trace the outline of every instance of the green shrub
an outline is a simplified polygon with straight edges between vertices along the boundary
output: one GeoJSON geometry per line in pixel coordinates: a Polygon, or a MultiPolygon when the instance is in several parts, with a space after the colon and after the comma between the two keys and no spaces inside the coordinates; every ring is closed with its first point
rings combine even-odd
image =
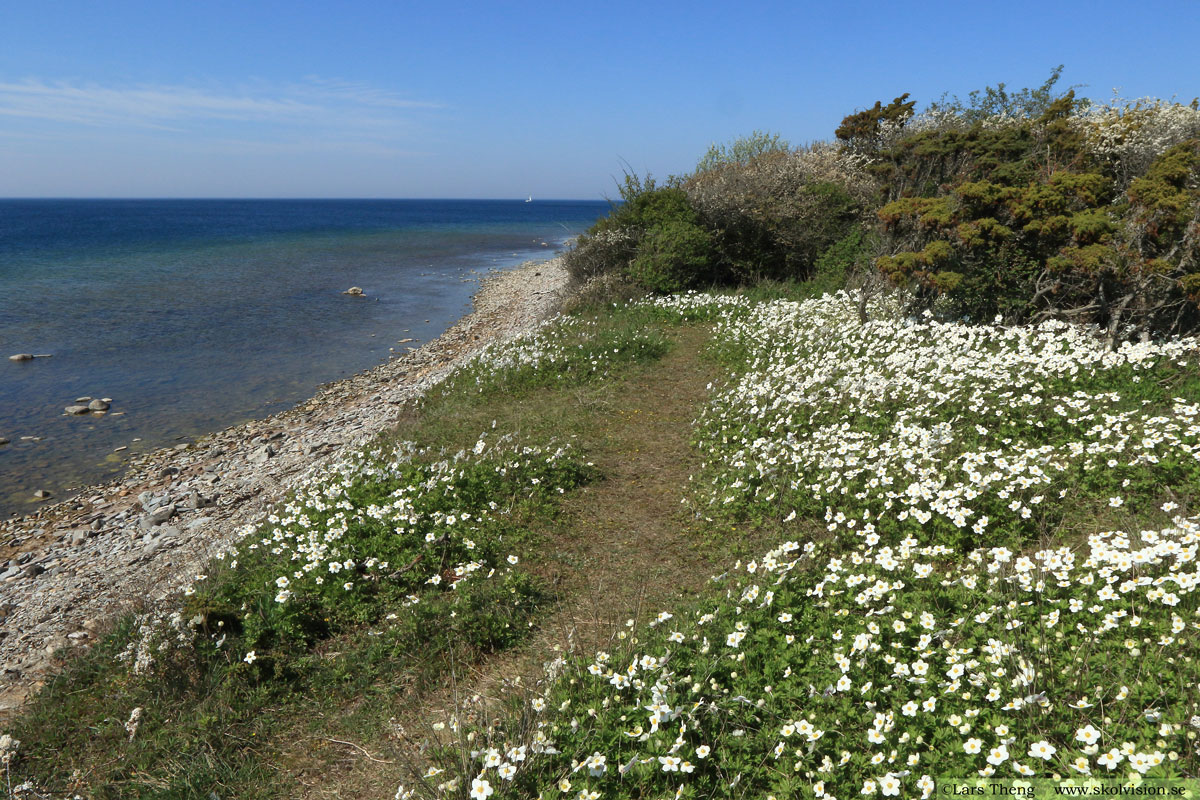
{"type": "Polygon", "coordinates": [[[729,283],[749,283],[761,280],[804,280],[811,275],[817,258],[862,219],[865,211],[873,206],[876,187],[854,161],[829,148],[818,147],[802,151],[768,151],[745,162],[727,163],[692,176],[684,186],[705,227],[712,231],[721,263],[716,278],[729,283]]]}
{"type": "Polygon", "coordinates": [[[843,237],[828,247],[816,260],[810,282],[812,289],[818,293],[835,292],[845,287],[849,278],[865,266],[875,242],[874,235],[866,232],[862,226],[856,225],[843,237]]]}
{"type": "Polygon", "coordinates": [[[663,292],[707,284],[713,280],[712,243],[686,193],[676,185],[659,186],[651,176],[644,179],[627,173],[619,192],[623,201],[579,239],[575,247],[566,257],[566,267],[578,288],[609,275],[623,275],[646,289],[663,292]]]}
{"type": "Polygon", "coordinates": [[[650,289],[664,294],[682,291],[711,283],[713,276],[713,243],[709,233],[696,224],[680,220],[662,222],[644,234],[635,257],[628,267],[628,276],[650,289]]]}
{"type": "MultiPolygon", "coordinates": [[[[908,314],[933,310],[945,318],[979,322],[1000,316],[1012,323],[1059,319],[1100,326],[1114,347],[1118,339],[1187,333],[1200,323],[1200,102],[1187,106],[1157,102],[1097,107],[1071,90],[1057,91],[1061,66],[1038,88],[1010,91],[1003,84],[970,94],[967,101],[945,97],[918,115],[907,94],[847,116],[834,133],[841,144],[792,149],[779,135],[758,132],[709,149],[693,174],[661,184],[628,173],[619,189],[623,202],[581,239],[566,261],[578,285],[611,274],[658,293],[718,284],[750,286],[765,281],[834,290],[873,255],[876,268],[857,285],[887,283],[907,290],[908,314]]],[[[601,285],[619,286],[611,277],[601,285]]]]}
{"type": "MultiPolygon", "coordinates": [[[[920,117],[907,121],[889,143],[880,138],[871,169],[885,184],[889,200],[877,214],[885,254],[876,263],[891,282],[912,290],[910,312],[934,308],[951,318],[984,321],[1000,315],[1014,323],[1056,317],[1097,324],[1107,329],[1111,342],[1137,328],[1145,334],[1180,331],[1190,315],[1181,313],[1184,293],[1180,279],[1190,271],[1184,231],[1197,216],[1196,196],[1183,189],[1190,166],[1185,143],[1169,150],[1124,192],[1108,162],[1090,148],[1085,100],[1052,91],[1060,70],[1038,89],[1009,93],[1003,85],[970,95],[970,103],[942,101],[920,117]]],[[[846,118],[850,122],[862,122],[862,114],[846,118]]]]}

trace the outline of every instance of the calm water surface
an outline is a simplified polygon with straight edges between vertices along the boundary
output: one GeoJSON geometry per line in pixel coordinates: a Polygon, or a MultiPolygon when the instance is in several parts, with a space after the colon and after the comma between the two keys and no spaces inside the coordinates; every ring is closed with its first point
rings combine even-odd
{"type": "Polygon", "coordinates": [[[429,341],[468,311],[478,273],[549,255],[609,210],[605,202],[532,201],[146,201],[0,200],[0,436],[12,441],[0,447],[0,517],[33,510],[32,492],[45,488],[61,499],[71,487],[115,477],[130,454],[167,445],[284,409],[312,395],[317,386],[382,363],[401,337],[429,341]],[[83,396],[113,399],[111,412],[103,417],[67,417],[62,410],[83,396]],[[6,357],[16,353],[50,353],[53,357],[17,364],[6,357]],[[351,285],[364,288],[366,299],[342,295],[351,285]]]}

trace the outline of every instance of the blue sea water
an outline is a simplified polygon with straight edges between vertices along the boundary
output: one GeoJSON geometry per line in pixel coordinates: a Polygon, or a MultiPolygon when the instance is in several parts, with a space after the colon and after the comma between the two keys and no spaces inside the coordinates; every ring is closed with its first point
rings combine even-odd
{"type": "Polygon", "coordinates": [[[0,436],[12,441],[0,447],[0,517],[31,511],[33,491],[46,488],[59,500],[70,488],[115,477],[130,454],[168,445],[283,409],[309,397],[319,385],[382,363],[402,337],[428,342],[468,311],[478,273],[550,256],[609,209],[606,203],[589,201],[93,200],[0,200],[0,436]],[[63,409],[82,396],[113,399],[108,416],[64,416],[63,409]],[[16,353],[53,354],[28,363],[7,360],[16,353]],[[341,294],[352,285],[364,288],[366,299],[341,294]]]}

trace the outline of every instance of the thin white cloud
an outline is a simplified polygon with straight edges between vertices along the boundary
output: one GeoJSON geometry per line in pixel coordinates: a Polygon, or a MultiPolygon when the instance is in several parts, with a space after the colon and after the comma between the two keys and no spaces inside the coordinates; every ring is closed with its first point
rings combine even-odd
{"type": "Polygon", "coordinates": [[[366,107],[417,109],[436,109],[444,107],[439,103],[412,100],[389,90],[379,88],[366,83],[324,78],[317,76],[308,76],[303,83],[294,84],[289,87],[295,95],[339,103],[351,103],[366,107]]]}
{"type": "Polygon", "coordinates": [[[208,123],[237,123],[336,130],[353,133],[352,129],[392,129],[405,122],[414,110],[438,108],[438,104],[407,99],[396,93],[366,84],[311,77],[285,86],[258,85],[225,90],[190,86],[106,86],[93,83],[49,82],[41,80],[0,81],[0,116],[50,122],[73,126],[152,129],[187,131],[208,123]]]}

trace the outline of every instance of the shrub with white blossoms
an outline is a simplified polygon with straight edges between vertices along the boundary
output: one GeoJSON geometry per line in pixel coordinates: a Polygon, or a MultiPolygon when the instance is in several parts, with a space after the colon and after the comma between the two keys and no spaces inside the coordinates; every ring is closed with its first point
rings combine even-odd
{"type": "Polygon", "coordinates": [[[720,316],[716,345],[748,354],[746,369],[715,395],[699,423],[700,445],[709,456],[694,502],[708,514],[761,515],[810,525],[811,541],[791,541],[729,571],[724,599],[663,613],[616,649],[564,667],[509,722],[474,730],[477,761],[462,780],[484,783],[499,797],[777,796],[782,797],[932,796],[939,778],[1165,778],[1200,775],[1200,653],[1200,520],[1184,506],[1200,487],[1194,340],[1105,349],[1088,331],[1054,324],[1031,328],[971,327],[889,317],[876,308],[873,323],[859,324],[854,298],[841,295],[803,303],[768,303],[720,316]]]}
{"type": "Polygon", "coordinates": [[[1154,159],[1173,146],[1200,135],[1200,107],[1194,102],[1187,105],[1155,98],[1129,100],[1114,96],[1108,103],[1088,105],[1070,118],[1071,125],[1085,135],[1088,150],[1111,167],[1123,190],[1135,176],[1143,175],[1154,159]]]}

